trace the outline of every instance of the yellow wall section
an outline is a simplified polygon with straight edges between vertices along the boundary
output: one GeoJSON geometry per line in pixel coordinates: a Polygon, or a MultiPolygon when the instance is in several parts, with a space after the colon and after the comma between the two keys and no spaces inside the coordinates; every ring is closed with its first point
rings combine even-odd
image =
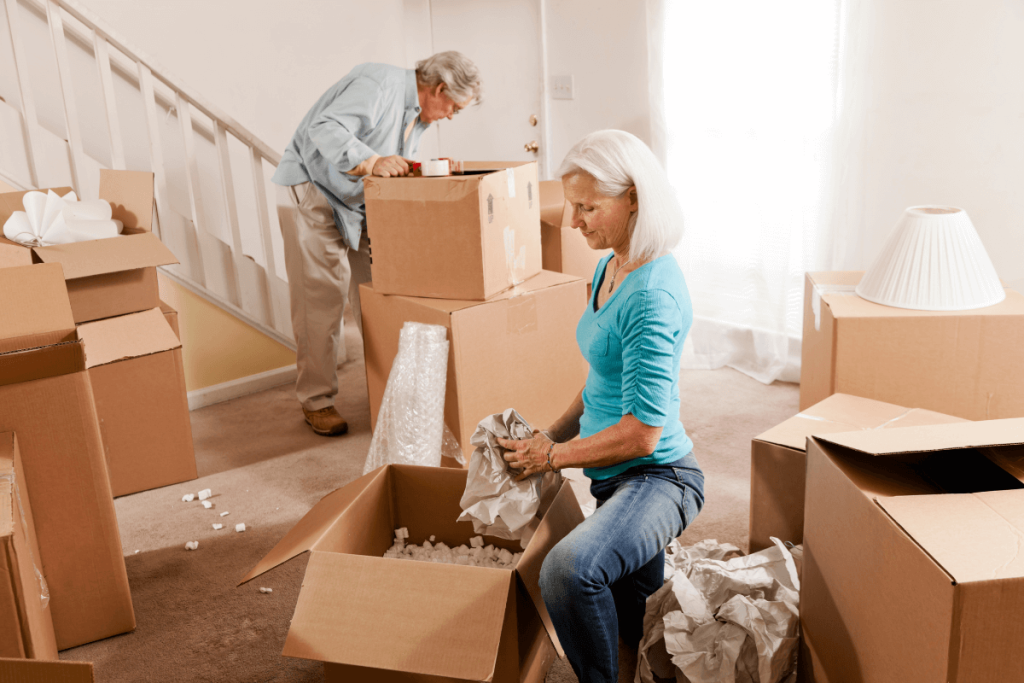
{"type": "Polygon", "coordinates": [[[159,281],[161,299],[179,312],[179,325],[183,351],[186,388],[191,391],[294,364],[296,360],[295,352],[160,274],[159,281]]]}

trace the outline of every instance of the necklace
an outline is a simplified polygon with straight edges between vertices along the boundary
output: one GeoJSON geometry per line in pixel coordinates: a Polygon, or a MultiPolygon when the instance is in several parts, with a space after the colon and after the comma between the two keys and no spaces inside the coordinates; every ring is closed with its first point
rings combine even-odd
{"type": "Polygon", "coordinates": [[[620,270],[627,265],[632,262],[633,259],[629,259],[624,263],[619,266],[615,271],[610,281],[609,292],[610,293],[614,290],[615,280],[620,270]]]}

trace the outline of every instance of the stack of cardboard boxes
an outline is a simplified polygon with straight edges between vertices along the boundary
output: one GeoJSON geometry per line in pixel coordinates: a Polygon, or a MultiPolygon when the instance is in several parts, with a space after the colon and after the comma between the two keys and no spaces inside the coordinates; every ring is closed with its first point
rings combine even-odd
{"type": "Polygon", "coordinates": [[[366,178],[365,189],[368,234],[372,256],[372,283],[360,287],[367,381],[372,425],[376,420],[403,324],[410,321],[446,326],[450,344],[444,420],[468,456],[472,450],[469,440],[480,419],[514,406],[533,426],[546,427],[565,411],[585,383],[587,368],[575,340],[575,327],[587,301],[586,282],[578,276],[542,270],[540,217],[541,201],[535,162],[519,164],[490,164],[490,171],[470,162],[464,175],[434,178],[366,178]]]}
{"type": "Polygon", "coordinates": [[[801,681],[1024,681],[1018,653],[1024,644],[1018,616],[1024,605],[1024,419],[1024,355],[1024,296],[1009,290],[1002,304],[973,311],[933,312],[889,308],[861,300],[853,291],[862,273],[808,273],[806,286],[800,414],[754,439],[752,446],[750,550],[764,548],[770,535],[804,545],[801,609],[803,645],[800,660],[801,681]]]}
{"type": "MultiPolygon", "coordinates": [[[[0,240],[0,435],[0,537],[10,570],[0,592],[0,656],[55,659],[58,651],[133,630],[135,621],[112,497],[195,478],[196,474],[181,359],[181,346],[171,325],[174,311],[160,309],[155,267],[177,261],[151,232],[152,178],[151,173],[103,172],[100,192],[125,226],[125,235],[111,239],[32,248],[0,240]]],[[[23,193],[0,194],[0,225],[21,206],[23,193]]]]}
{"type": "MultiPolygon", "coordinates": [[[[396,528],[408,527],[410,544],[431,540],[457,547],[476,535],[470,522],[456,522],[468,473],[452,461],[442,468],[390,465],[373,471],[326,497],[242,580],[247,581],[305,551],[312,553],[284,650],[286,656],[324,661],[327,681],[506,681],[510,683],[541,683],[560,648],[538,588],[540,566],[549,549],[584,519],[570,485],[560,485],[542,504],[541,524],[524,550],[518,542],[487,538],[487,543],[524,554],[515,571],[384,559],[396,528]]],[[[575,327],[587,301],[584,279],[542,269],[539,193],[536,164],[467,164],[464,176],[365,179],[368,236],[372,255],[372,282],[361,287],[361,307],[371,419],[375,423],[404,322],[412,321],[445,326],[450,344],[446,388],[445,421],[470,459],[470,436],[482,418],[514,406],[533,426],[546,427],[565,411],[585,383],[587,368],[575,342],[575,327]]]]}

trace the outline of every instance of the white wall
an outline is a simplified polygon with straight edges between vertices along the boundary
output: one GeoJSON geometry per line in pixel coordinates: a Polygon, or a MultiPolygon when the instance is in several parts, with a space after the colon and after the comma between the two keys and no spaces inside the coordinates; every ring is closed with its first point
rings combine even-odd
{"type": "Polygon", "coordinates": [[[844,167],[851,173],[840,180],[840,209],[835,223],[846,243],[839,250],[839,266],[858,270],[869,266],[905,207],[918,204],[950,204],[967,209],[1001,277],[1024,290],[1024,85],[1024,3],[1001,0],[892,2],[888,0],[862,0],[853,4],[848,20],[843,58],[850,67],[843,77],[844,97],[851,110],[843,126],[844,167]]]}
{"type": "Polygon", "coordinates": [[[550,100],[550,157],[553,170],[557,168],[572,145],[586,134],[601,129],[614,128],[631,132],[650,145],[651,137],[648,86],[648,54],[646,0],[549,0],[546,4],[548,66],[549,78],[571,74],[574,78],[575,100],[550,100]]]}

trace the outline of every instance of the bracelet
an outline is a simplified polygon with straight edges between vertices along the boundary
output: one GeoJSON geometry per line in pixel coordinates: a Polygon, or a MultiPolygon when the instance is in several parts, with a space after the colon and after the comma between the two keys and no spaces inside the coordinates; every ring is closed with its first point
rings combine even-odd
{"type": "Polygon", "coordinates": [[[553,449],[556,443],[552,441],[547,452],[547,463],[549,467],[551,472],[556,472],[559,471],[555,469],[551,460],[551,456],[553,449]]]}

